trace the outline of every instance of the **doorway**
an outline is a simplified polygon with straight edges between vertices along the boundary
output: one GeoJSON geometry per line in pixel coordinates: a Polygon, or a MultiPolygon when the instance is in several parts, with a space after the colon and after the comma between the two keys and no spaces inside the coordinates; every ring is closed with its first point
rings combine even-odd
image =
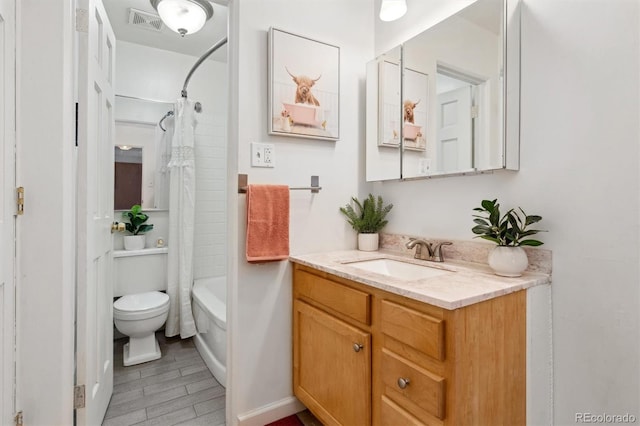
{"type": "MultiPolygon", "coordinates": [[[[155,229],[147,235],[147,243],[163,240],[170,248],[168,198],[162,178],[168,160],[162,140],[171,139],[174,116],[174,103],[179,96],[188,71],[205,51],[227,34],[227,8],[213,3],[214,15],[200,32],[183,37],[165,28],[158,31],[152,23],[155,12],[147,0],[109,0],[105,6],[116,36],[115,106],[114,111],[116,156],[119,145],[141,150],[141,178],[135,192],[155,229]]],[[[123,368],[120,362],[123,339],[114,340],[114,393],[105,417],[105,424],[121,416],[140,416],[144,411],[147,420],[161,423],[165,416],[176,423],[198,416],[213,419],[211,425],[225,422],[224,388],[216,385],[190,339],[166,338],[162,329],[156,334],[164,357],[150,363],[123,368]]],[[[202,110],[196,113],[195,150],[196,207],[194,249],[194,279],[226,276],[226,169],[227,71],[226,46],[217,51],[196,70],[189,84],[189,99],[200,103],[202,110]]],[[[120,219],[119,207],[128,203],[117,203],[120,190],[116,188],[114,218],[120,219]]],[[[121,250],[121,235],[115,233],[114,250],[121,250]]]]}

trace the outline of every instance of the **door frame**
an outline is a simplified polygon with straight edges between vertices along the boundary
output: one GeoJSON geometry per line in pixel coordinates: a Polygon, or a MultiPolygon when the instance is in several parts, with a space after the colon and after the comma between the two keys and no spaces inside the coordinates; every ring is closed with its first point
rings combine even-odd
{"type": "Polygon", "coordinates": [[[2,38],[0,46],[3,52],[0,63],[3,68],[0,72],[2,76],[0,91],[0,118],[3,122],[0,149],[1,178],[4,184],[2,190],[2,216],[0,220],[2,243],[0,251],[0,298],[2,318],[0,318],[1,348],[0,347],[2,361],[0,375],[2,383],[0,403],[0,423],[7,424],[12,421],[16,412],[15,406],[16,362],[15,348],[16,340],[16,309],[15,302],[16,280],[16,248],[15,244],[16,228],[16,199],[15,150],[16,145],[15,130],[15,114],[16,96],[15,80],[16,60],[15,56],[16,38],[16,0],[2,0],[2,38]]]}
{"type": "Polygon", "coordinates": [[[23,411],[24,424],[73,424],[75,272],[75,227],[75,73],[73,43],[75,0],[54,1],[19,0],[16,6],[16,184],[25,188],[25,214],[17,221],[16,232],[16,285],[17,331],[16,354],[18,361],[16,375],[16,408],[23,411]]]}

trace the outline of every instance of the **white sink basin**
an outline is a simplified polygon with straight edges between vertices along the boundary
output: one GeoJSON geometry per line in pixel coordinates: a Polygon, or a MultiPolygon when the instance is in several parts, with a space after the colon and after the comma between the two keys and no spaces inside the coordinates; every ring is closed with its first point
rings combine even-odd
{"type": "Polygon", "coordinates": [[[453,273],[449,271],[400,261],[392,259],[382,258],[378,259],[350,262],[346,264],[363,270],[396,278],[409,280],[423,279],[453,273]]]}

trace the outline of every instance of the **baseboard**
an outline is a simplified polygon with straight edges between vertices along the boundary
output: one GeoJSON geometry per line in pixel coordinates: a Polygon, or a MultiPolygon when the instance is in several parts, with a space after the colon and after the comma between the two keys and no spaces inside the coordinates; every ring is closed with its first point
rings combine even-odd
{"type": "Polygon", "coordinates": [[[291,396],[248,412],[237,416],[238,426],[263,426],[278,420],[297,413],[304,410],[305,406],[296,398],[291,396]]]}

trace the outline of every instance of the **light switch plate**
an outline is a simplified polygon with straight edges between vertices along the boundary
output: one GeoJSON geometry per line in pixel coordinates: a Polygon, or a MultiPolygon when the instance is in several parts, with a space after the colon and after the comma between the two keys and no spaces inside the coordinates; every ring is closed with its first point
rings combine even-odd
{"type": "Polygon", "coordinates": [[[251,142],[251,167],[262,167],[271,168],[275,167],[275,150],[273,144],[251,142]]]}

